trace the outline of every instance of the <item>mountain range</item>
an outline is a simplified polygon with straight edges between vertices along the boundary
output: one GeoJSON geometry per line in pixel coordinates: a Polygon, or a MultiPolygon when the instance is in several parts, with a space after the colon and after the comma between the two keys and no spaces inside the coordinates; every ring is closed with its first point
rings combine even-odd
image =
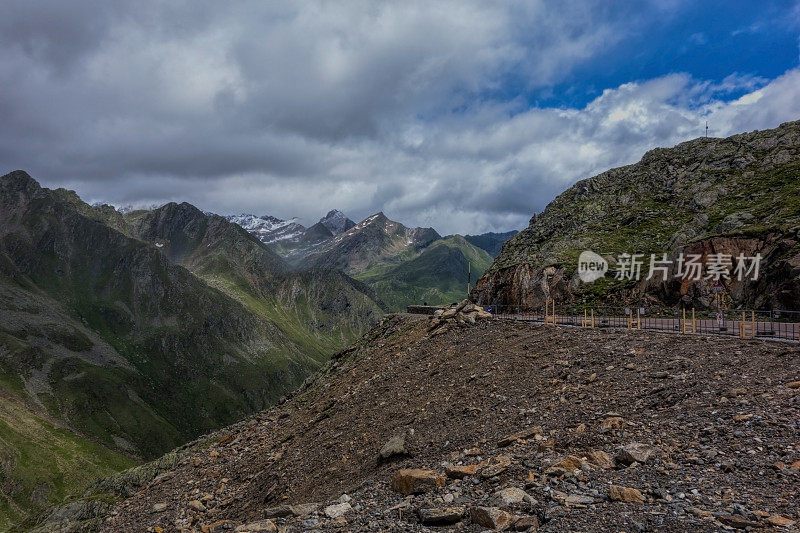
{"type": "Polygon", "coordinates": [[[356,339],[382,316],[386,308],[370,288],[338,271],[322,270],[294,271],[281,257],[239,226],[184,203],[122,214],[109,206],[88,206],[73,191],[45,189],[23,171],[0,176],[0,380],[3,392],[0,403],[3,484],[0,523],[9,523],[61,498],[100,474],[115,470],[141,458],[153,458],[202,433],[234,421],[272,403],[297,386],[333,353],[356,339]]]}
{"type": "Polygon", "coordinates": [[[379,212],[355,223],[338,210],[333,210],[307,229],[293,221],[285,221],[269,216],[240,215],[228,216],[228,220],[238,224],[265,243],[289,263],[302,271],[312,269],[340,270],[372,287],[392,311],[404,310],[410,304],[444,304],[462,299],[467,293],[469,285],[480,277],[492,262],[491,252],[497,253],[503,242],[516,232],[500,234],[494,233],[464,237],[457,235],[443,237],[432,228],[409,228],[379,212]]]}

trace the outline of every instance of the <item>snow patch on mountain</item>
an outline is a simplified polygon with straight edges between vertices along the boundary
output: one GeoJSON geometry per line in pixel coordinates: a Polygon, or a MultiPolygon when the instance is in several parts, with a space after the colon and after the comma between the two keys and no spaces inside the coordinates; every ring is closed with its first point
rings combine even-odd
{"type": "Polygon", "coordinates": [[[268,215],[258,216],[250,214],[242,214],[225,216],[227,220],[237,224],[266,244],[274,243],[280,241],[290,241],[295,242],[299,240],[305,232],[307,228],[297,222],[295,218],[288,220],[284,220],[268,215]]]}

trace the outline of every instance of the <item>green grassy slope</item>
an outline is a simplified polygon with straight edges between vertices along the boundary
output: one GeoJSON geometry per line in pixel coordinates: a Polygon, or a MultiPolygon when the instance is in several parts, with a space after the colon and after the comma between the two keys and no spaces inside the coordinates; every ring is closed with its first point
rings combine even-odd
{"type": "Polygon", "coordinates": [[[78,435],[69,429],[61,427],[31,410],[18,399],[0,395],[0,474],[3,480],[3,489],[0,493],[0,530],[4,530],[53,504],[61,503],[66,497],[82,493],[93,480],[133,465],[133,461],[118,453],[78,435]]]}
{"type": "Polygon", "coordinates": [[[462,236],[454,236],[435,241],[414,257],[409,258],[396,265],[384,264],[374,264],[356,277],[370,285],[394,312],[402,310],[408,305],[426,302],[431,305],[445,304],[461,300],[467,296],[468,272],[468,262],[471,266],[471,279],[473,284],[492,263],[492,259],[486,251],[469,243],[462,236]]]}

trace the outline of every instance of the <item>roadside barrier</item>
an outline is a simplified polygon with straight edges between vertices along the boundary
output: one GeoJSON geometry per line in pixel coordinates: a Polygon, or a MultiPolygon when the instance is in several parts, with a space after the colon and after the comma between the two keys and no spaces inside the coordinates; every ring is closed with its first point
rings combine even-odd
{"type": "Polygon", "coordinates": [[[718,335],[748,339],[762,339],[800,342],[800,311],[735,309],[718,312],[713,310],[649,308],[644,307],[578,306],[558,306],[549,298],[543,308],[524,310],[516,306],[486,306],[495,317],[552,325],[592,328],[611,328],[633,330],[667,331],[682,334],[695,334],[718,335]]]}

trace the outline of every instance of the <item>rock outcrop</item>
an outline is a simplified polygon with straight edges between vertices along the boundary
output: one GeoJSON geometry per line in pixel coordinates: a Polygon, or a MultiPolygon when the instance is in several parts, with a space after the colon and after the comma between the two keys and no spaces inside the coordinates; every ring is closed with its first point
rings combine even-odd
{"type": "Polygon", "coordinates": [[[501,253],[473,290],[473,299],[481,305],[526,309],[542,308],[548,296],[561,303],[638,303],[652,305],[710,308],[716,300],[710,280],[689,281],[674,277],[678,255],[699,254],[703,264],[714,254],[762,256],[759,280],[722,279],[723,300],[730,307],[800,309],[800,122],[791,122],[772,130],[758,131],[720,139],[699,138],[669,149],[650,150],[638,163],[608,171],[574,185],[549,204],[542,213],[533,216],[528,227],[504,244],[501,253]],[[582,283],[577,274],[578,255],[585,250],[595,251],[608,261],[611,272],[594,283],[582,283]],[[644,254],[641,281],[617,280],[611,275],[619,268],[617,260],[620,254],[644,254]],[[666,283],[659,272],[651,281],[646,280],[651,253],[659,259],[666,253],[672,262],[666,283]]]}

